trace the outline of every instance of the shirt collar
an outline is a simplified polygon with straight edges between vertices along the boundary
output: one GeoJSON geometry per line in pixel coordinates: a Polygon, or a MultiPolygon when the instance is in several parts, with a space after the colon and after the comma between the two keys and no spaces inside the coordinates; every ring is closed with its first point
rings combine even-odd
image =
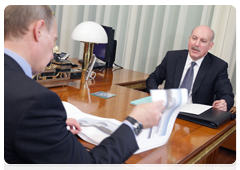
{"type": "Polygon", "coordinates": [[[20,66],[23,70],[26,75],[32,79],[32,70],[30,66],[26,60],[17,54],[10,50],[6,48],[4,48],[4,53],[6,54],[16,61],[20,66]]]}

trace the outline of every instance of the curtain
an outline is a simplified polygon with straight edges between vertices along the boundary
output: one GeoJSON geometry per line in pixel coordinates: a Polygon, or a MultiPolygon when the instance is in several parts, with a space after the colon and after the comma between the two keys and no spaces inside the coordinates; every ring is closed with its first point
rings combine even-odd
{"type": "Polygon", "coordinates": [[[58,39],[56,43],[62,51],[69,53],[72,58],[82,58],[83,54],[83,43],[78,42],[71,39],[71,34],[74,28],[80,23],[84,21],[94,21],[102,25],[113,27],[115,30],[115,38],[117,41],[117,46],[115,63],[126,69],[147,73],[149,74],[155,70],[156,66],[160,64],[167,51],[172,50],[187,49],[188,45],[188,39],[193,28],[200,25],[207,25],[215,31],[214,47],[209,51],[227,62],[229,66],[228,73],[236,95],[236,10],[233,6],[225,5],[62,5],[49,5],[54,12],[58,27],[58,39]]]}

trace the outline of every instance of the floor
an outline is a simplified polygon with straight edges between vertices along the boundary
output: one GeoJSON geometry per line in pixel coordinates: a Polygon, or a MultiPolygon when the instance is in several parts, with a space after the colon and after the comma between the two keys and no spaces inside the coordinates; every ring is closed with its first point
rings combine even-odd
{"type": "Polygon", "coordinates": [[[220,146],[218,155],[217,157],[216,164],[231,164],[235,162],[236,158],[236,152],[222,147],[221,148],[220,146]]]}

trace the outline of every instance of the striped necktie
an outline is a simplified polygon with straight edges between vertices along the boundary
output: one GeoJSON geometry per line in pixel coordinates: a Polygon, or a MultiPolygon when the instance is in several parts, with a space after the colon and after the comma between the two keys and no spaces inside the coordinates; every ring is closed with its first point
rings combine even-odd
{"type": "Polygon", "coordinates": [[[184,88],[188,89],[188,95],[190,92],[193,79],[194,72],[193,68],[196,64],[196,62],[191,62],[191,65],[187,71],[187,72],[180,87],[180,88],[184,88]]]}

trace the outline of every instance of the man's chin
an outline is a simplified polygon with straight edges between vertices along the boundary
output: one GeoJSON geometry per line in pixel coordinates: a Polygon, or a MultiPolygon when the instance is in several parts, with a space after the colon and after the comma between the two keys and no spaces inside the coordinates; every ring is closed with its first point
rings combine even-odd
{"type": "Polygon", "coordinates": [[[196,53],[191,53],[190,55],[193,61],[194,60],[195,61],[201,58],[201,56],[200,56],[196,53]]]}

